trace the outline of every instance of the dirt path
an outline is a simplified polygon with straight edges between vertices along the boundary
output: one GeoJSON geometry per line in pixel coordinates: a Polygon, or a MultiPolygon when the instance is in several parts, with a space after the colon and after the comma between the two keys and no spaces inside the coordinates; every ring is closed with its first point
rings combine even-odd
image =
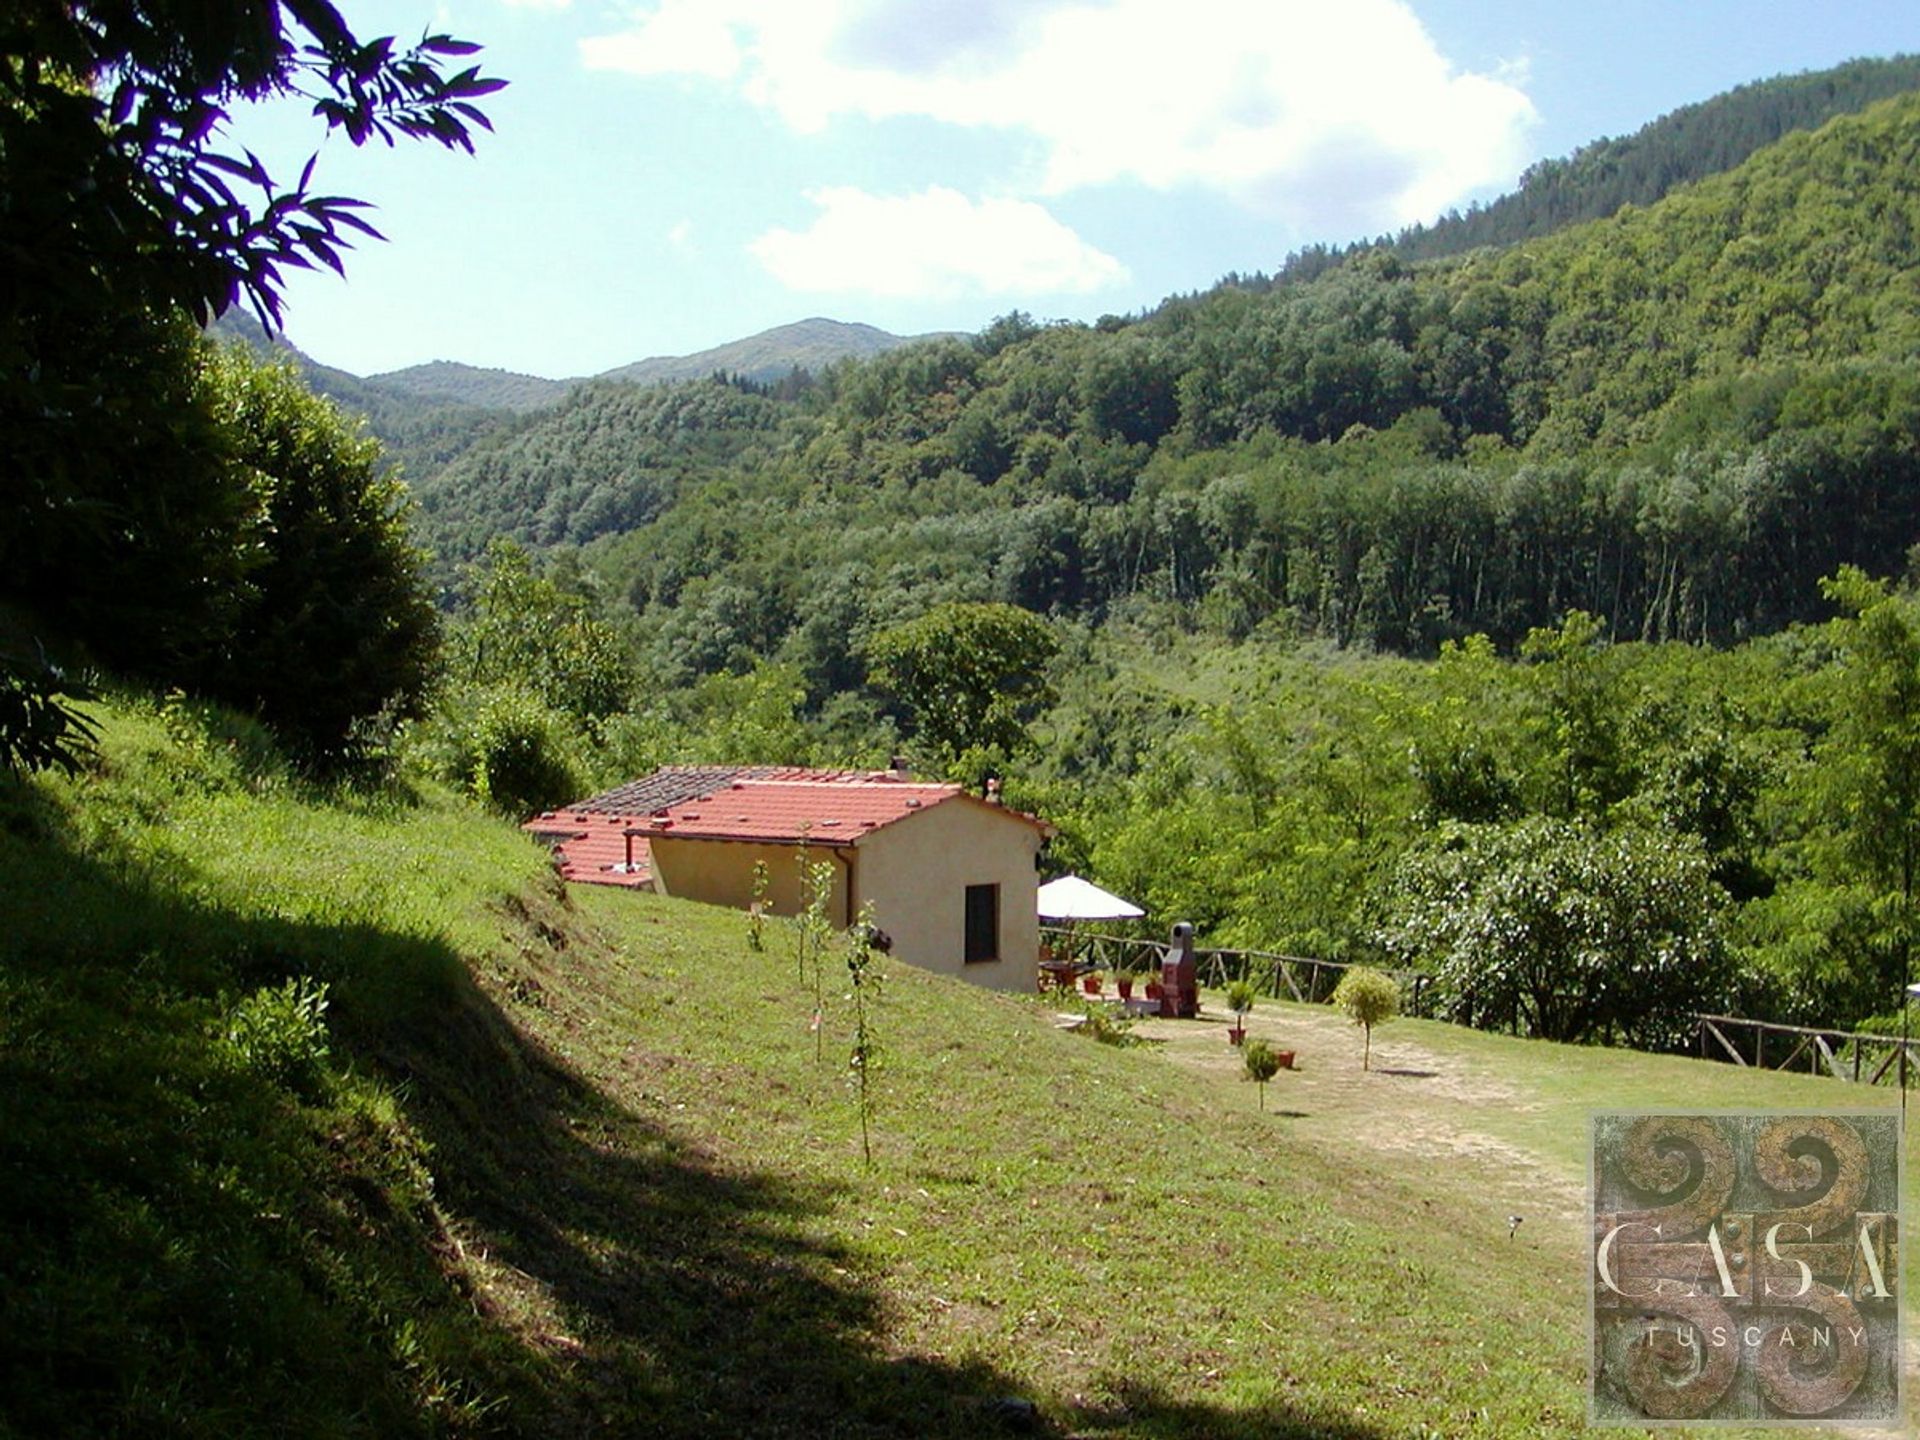
{"type": "MultiPolygon", "coordinates": [[[[1297,1124],[1303,1135],[1345,1146],[1363,1144],[1389,1154],[1455,1163],[1484,1183],[1489,1200],[1503,1196],[1515,1212],[1559,1225],[1582,1225],[1586,1208],[1585,1180],[1538,1154],[1488,1132],[1488,1112],[1540,1110],[1523,1087],[1467,1058],[1442,1054],[1395,1036],[1390,1026],[1375,1030],[1370,1070],[1361,1069],[1362,1033],[1331,1008],[1262,1002],[1248,1018],[1249,1036],[1296,1054],[1296,1070],[1282,1071],[1268,1087],[1268,1108],[1297,1124]]],[[[1227,1084],[1244,1076],[1241,1052],[1227,1043],[1228,1012],[1209,1006],[1199,1021],[1141,1020],[1133,1030],[1173,1063],[1227,1084]]]]}

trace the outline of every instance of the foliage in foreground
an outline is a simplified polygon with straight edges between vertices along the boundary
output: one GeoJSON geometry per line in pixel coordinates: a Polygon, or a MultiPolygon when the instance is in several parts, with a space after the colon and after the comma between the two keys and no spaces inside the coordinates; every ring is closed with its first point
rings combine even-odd
{"type": "Polygon", "coordinates": [[[394,489],[376,474],[374,448],[291,380],[212,356],[194,328],[245,297],[263,318],[277,318],[286,267],[340,266],[351,239],[378,234],[360,215],[365,202],[316,192],[312,164],[295,180],[276,182],[253,154],[230,154],[223,132],[231,106],[291,94],[311,99],[317,128],[360,142],[406,136],[469,150],[486,118],[473,102],[503,83],[449,64],[478,47],[437,33],[404,47],[389,37],[361,41],[329,0],[289,5],[168,0],[136,6],[80,2],[0,9],[0,254],[0,435],[0,598],[41,607],[62,635],[121,672],[257,708],[314,761],[333,765],[365,747],[360,727],[404,716],[417,700],[431,652],[431,618],[394,489]]]}
{"type": "Polygon", "coordinates": [[[526,859],[475,833],[464,813],[391,795],[314,789],[246,721],[178,701],[107,712],[97,758],[31,784],[0,778],[0,904],[11,918],[0,943],[0,1078],[12,1115],[0,1141],[0,1224],[11,1240],[0,1259],[1,1430],[38,1435],[462,1434],[474,1432],[530,1369],[475,1312],[452,1261],[459,1248],[433,1174],[432,1146],[374,1059],[409,1047],[406,1037],[471,1021],[471,987],[461,953],[475,950],[471,906],[525,881],[526,859]]]}
{"type": "Polygon", "coordinates": [[[86,687],[63,676],[42,658],[32,661],[0,654],[0,771],[22,773],[57,767],[71,774],[77,770],[96,738],[95,726],[75,702],[91,698],[86,687]]]}

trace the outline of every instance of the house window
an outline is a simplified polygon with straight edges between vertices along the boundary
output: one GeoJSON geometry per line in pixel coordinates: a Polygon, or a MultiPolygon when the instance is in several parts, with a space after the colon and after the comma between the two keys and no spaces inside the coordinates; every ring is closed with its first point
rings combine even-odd
{"type": "Polygon", "coordinates": [[[967,885],[965,893],[965,926],[964,959],[966,963],[994,961],[998,959],[999,905],[999,886],[995,884],[967,885]]]}

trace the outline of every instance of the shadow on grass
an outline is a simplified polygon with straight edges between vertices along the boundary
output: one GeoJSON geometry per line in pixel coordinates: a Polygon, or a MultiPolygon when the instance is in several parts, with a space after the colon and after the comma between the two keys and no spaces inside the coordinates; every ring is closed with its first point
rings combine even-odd
{"type": "Polygon", "coordinates": [[[1426,1070],[1399,1068],[1374,1067],[1372,1073],[1382,1075],[1403,1078],[1425,1079],[1435,1077],[1437,1072],[1426,1070]]]}
{"type": "Polygon", "coordinates": [[[543,1434],[619,1428],[652,1436],[965,1437],[1096,1432],[1178,1437],[1332,1436],[1336,1440],[1374,1440],[1377,1430],[1310,1420],[1275,1404],[1241,1412],[1135,1387],[1111,1413],[1067,1408],[988,1365],[887,1353],[887,1301],[878,1276],[811,1224],[841,1205],[846,1185],[727,1165],[591,1086],[477,991],[469,992],[458,1020],[383,1041],[384,1058],[416,1097],[411,1112],[434,1144],[444,1195],[479,1232],[492,1254],[552,1294],[576,1329],[552,1347],[574,1382],[528,1429],[543,1434]]]}
{"type": "Polygon", "coordinates": [[[1148,1440],[1189,1440],[1200,1436],[1210,1440],[1379,1440],[1384,1431],[1352,1419],[1312,1416],[1284,1403],[1266,1403],[1231,1410],[1187,1399],[1172,1398],[1162,1388],[1129,1379],[1116,1386],[1114,1401],[1103,1407],[1085,1410],[1075,1416],[1077,1432],[1092,1435],[1121,1435],[1148,1440]]]}
{"type": "Polygon", "coordinates": [[[513,1323],[545,1354],[550,1387],[516,1428],[539,1434],[955,1436],[981,1433],[988,1403],[1018,1392],[1014,1382],[986,1367],[886,1354],[884,1298],[856,1255],[818,1236],[812,1223],[833,1208],[840,1186],[726,1164],[677,1137],[652,1118],[609,1101],[470,987],[455,1011],[393,1028],[374,1040],[379,1062],[406,1087],[410,1116],[432,1145],[442,1201],[463,1219],[467,1245],[511,1271],[503,1304],[524,1307],[513,1323]]]}
{"type": "MultiPolygon", "coordinates": [[[[709,1156],[654,1117],[613,1102],[501,1011],[444,943],[367,925],[265,920],[186,898],[193,887],[69,849],[49,817],[18,814],[0,852],[0,896],[23,885],[43,888],[35,946],[0,942],[0,1026],[24,1014],[35,1042],[0,1056],[8,1091],[43,1107],[31,1132],[0,1135],[0,1161],[21,1183],[0,1209],[21,1249],[1,1268],[11,1381],[0,1415],[46,1435],[167,1430],[253,1436],[319,1428],[346,1434],[466,1433],[924,1437],[1062,1433],[1043,1416],[994,1402],[1022,1395],[1017,1381],[987,1365],[890,1353],[885,1288],[858,1257],[819,1233],[841,1187],[709,1156]],[[308,1104],[258,1076],[236,1074],[217,1052],[218,997],[297,973],[317,973],[335,984],[334,1050],[393,1082],[408,1124],[429,1146],[433,1202],[403,1203],[405,1165],[380,1155],[384,1132],[308,1104]],[[136,1097],[108,1116],[109,1096],[136,1097]]],[[[1069,1415],[1074,1426],[1152,1436],[1370,1435],[1267,1410],[1244,1414],[1138,1391],[1113,1413],[1069,1415]]]]}
{"type": "MultiPolygon", "coordinates": [[[[404,1331],[412,1315],[426,1328],[465,1309],[446,1282],[430,1207],[392,1136],[361,1105],[367,1091],[294,1066],[278,1078],[226,1035],[233,998],[325,961],[337,975],[344,957],[373,957],[422,994],[450,994],[460,962],[426,943],[358,927],[317,927],[237,915],[193,894],[186,868],[159,881],[141,871],[129,846],[74,852],[59,813],[28,787],[0,788],[0,910],[15,921],[0,932],[0,1088],[10,1116],[0,1133],[0,1433],[45,1436],[148,1434],[259,1436],[299,1433],[416,1435],[471,1423],[480,1414],[469,1377],[440,1370],[443,1349],[404,1331]]],[[[452,1348],[485,1348],[470,1326],[452,1348]]]]}

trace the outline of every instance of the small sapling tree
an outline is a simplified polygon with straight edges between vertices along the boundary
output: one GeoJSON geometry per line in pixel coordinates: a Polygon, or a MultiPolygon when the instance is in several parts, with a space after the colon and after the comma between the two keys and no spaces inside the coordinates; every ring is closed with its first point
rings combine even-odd
{"type": "Polygon", "coordinates": [[[1266,1083],[1281,1069],[1279,1055],[1263,1040],[1254,1040],[1246,1045],[1243,1054],[1243,1062],[1247,1075],[1259,1086],[1260,1108],[1264,1114],[1264,1094],[1266,1083]]]}
{"type": "Polygon", "coordinates": [[[810,1024],[816,1039],[816,1063],[824,1058],[825,958],[832,928],[828,913],[832,895],[835,867],[830,861],[809,862],[804,848],[801,853],[801,911],[796,920],[795,934],[801,987],[812,989],[813,1003],[810,1024]]]}
{"type": "Polygon", "coordinates": [[[874,941],[873,909],[870,903],[862,906],[857,922],[848,932],[847,964],[855,1034],[849,1057],[849,1075],[855,1090],[861,1129],[864,1160],[869,1169],[872,1165],[870,1130],[873,1098],[872,1076],[878,1057],[878,1047],[872,1024],[871,1003],[876,1000],[883,980],[874,941]]]}
{"type": "Polygon", "coordinates": [[[1333,993],[1332,1002],[1342,1010],[1353,1023],[1364,1028],[1363,1070],[1370,1070],[1370,1039],[1373,1026],[1391,1020],[1400,1012],[1400,992],[1398,984],[1387,974],[1374,969],[1355,967],[1348,970],[1333,993]]]}
{"type": "Polygon", "coordinates": [[[749,949],[757,953],[765,950],[764,930],[765,912],[770,882],[770,871],[765,861],[755,861],[751,871],[750,905],[748,910],[747,937],[749,949]]]}
{"type": "Polygon", "coordinates": [[[1244,1034],[1246,1017],[1255,1005],[1257,992],[1249,981],[1239,980],[1231,983],[1226,990],[1226,1003],[1236,1016],[1235,1030],[1240,1034],[1244,1034]]]}

